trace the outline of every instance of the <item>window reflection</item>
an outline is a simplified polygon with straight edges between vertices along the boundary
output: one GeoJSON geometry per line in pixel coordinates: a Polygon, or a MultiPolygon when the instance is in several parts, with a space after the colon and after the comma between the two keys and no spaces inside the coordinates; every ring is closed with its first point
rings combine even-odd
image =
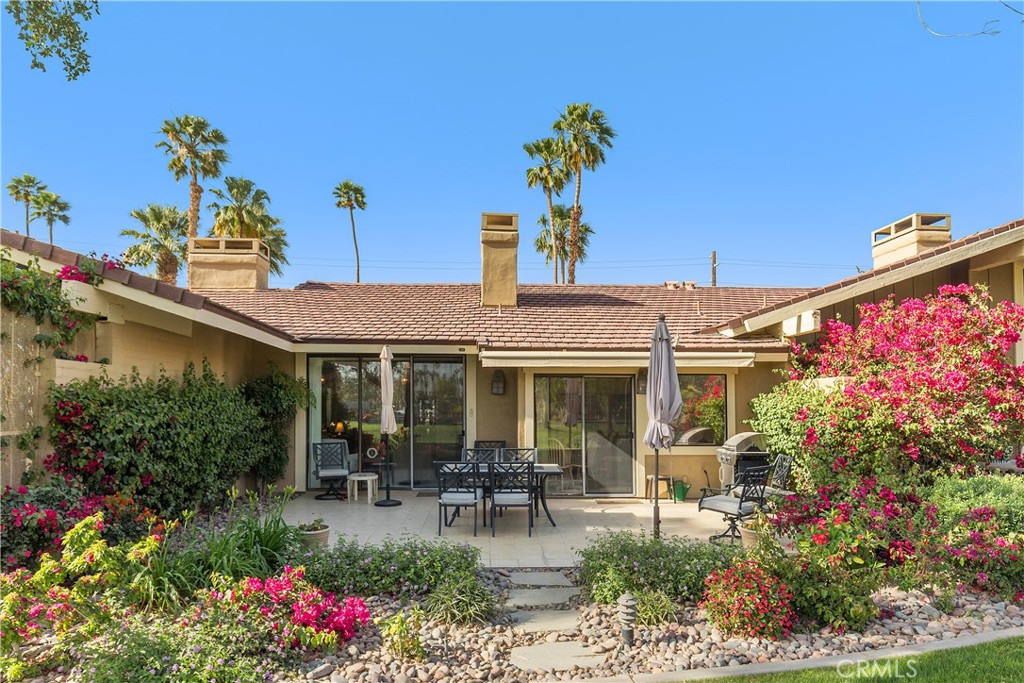
{"type": "Polygon", "coordinates": [[[679,374],[679,385],[683,403],[679,418],[673,424],[676,436],[675,445],[721,445],[725,438],[726,416],[725,375],[685,375],[679,374]]]}

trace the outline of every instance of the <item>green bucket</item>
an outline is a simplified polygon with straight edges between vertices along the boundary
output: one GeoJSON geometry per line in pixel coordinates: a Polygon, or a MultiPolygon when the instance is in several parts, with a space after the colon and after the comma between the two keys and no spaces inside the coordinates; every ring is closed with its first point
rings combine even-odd
{"type": "Polygon", "coordinates": [[[681,501],[685,500],[687,494],[691,487],[691,484],[677,479],[674,484],[674,489],[673,496],[675,501],[681,501]]]}

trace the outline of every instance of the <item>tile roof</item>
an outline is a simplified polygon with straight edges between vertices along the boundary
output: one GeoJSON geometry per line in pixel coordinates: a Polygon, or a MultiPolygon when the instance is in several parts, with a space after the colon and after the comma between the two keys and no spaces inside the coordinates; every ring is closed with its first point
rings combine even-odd
{"type": "Polygon", "coordinates": [[[492,349],[601,350],[646,350],[658,314],[664,312],[671,332],[679,336],[680,350],[721,351],[779,350],[789,348],[772,337],[749,337],[739,340],[699,332],[743,312],[795,296],[805,289],[787,288],[726,287],[670,290],[661,285],[518,285],[518,307],[499,310],[480,307],[480,284],[396,284],[307,282],[294,288],[251,292],[203,292],[212,300],[272,326],[304,342],[471,344],[492,349]]]}
{"type": "MultiPolygon", "coordinates": [[[[648,350],[651,331],[659,313],[665,313],[671,332],[679,338],[679,350],[708,351],[783,351],[789,347],[771,336],[747,336],[739,340],[700,332],[744,312],[804,293],[804,288],[726,287],[670,290],[656,285],[519,285],[517,308],[497,310],[480,307],[480,284],[393,284],[308,282],[289,290],[192,292],[128,270],[111,269],[104,278],[196,310],[204,310],[295,342],[465,344],[495,349],[612,350],[648,350]]],[[[80,265],[91,258],[3,229],[1,245],[65,265],[80,265]]]]}
{"type": "MultiPolygon", "coordinates": [[[[225,307],[201,295],[182,288],[164,283],[156,279],[125,269],[116,268],[107,270],[103,273],[104,279],[122,284],[130,288],[148,293],[181,305],[197,310],[205,310],[225,318],[245,324],[283,339],[292,340],[288,335],[272,327],[238,312],[225,307]]],[[[96,259],[38,240],[15,233],[5,229],[0,229],[0,245],[6,248],[15,249],[59,264],[80,266],[87,262],[95,262],[96,259]]]]}
{"type": "Polygon", "coordinates": [[[942,246],[893,263],[880,268],[867,271],[813,290],[805,290],[791,298],[777,301],[747,312],[718,324],[713,324],[701,330],[708,333],[741,327],[746,321],[799,302],[841,290],[889,272],[920,262],[925,261],[978,242],[1014,230],[1024,228],[1024,217],[1011,222],[952,241],[942,246]]]}

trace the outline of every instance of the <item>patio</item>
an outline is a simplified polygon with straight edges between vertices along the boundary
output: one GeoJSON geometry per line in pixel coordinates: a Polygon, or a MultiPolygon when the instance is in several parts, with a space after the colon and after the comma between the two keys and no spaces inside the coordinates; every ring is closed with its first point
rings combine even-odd
{"type": "MultiPolygon", "coordinates": [[[[444,528],[441,538],[481,548],[483,565],[490,567],[571,567],[577,559],[573,548],[583,548],[591,536],[605,530],[652,529],[653,505],[645,500],[632,498],[614,499],[567,498],[551,497],[547,503],[558,526],[553,528],[543,514],[536,520],[532,537],[527,535],[526,510],[511,509],[498,519],[496,537],[492,538],[490,528],[484,528],[482,510],[478,537],[473,537],[472,510],[465,510],[453,526],[444,528]]],[[[382,508],[366,504],[365,492],[361,492],[358,502],[317,500],[309,492],[288,503],[284,514],[286,521],[292,524],[320,517],[330,526],[330,543],[334,544],[340,535],[365,543],[377,543],[389,537],[395,539],[407,534],[437,540],[438,505],[436,496],[432,492],[392,491],[392,498],[403,501],[400,507],[382,508]]],[[[726,528],[721,515],[698,511],[696,499],[675,503],[664,499],[661,503],[662,534],[683,536],[704,540],[726,528]]]]}

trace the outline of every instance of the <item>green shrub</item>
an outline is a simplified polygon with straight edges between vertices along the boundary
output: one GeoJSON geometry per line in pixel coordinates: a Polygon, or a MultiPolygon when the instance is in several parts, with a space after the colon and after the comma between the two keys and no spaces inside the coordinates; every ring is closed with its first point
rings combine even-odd
{"type": "Polygon", "coordinates": [[[429,618],[450,624],[488,623],[498,614],[494,595],[475,574],[457,574],[448,578],[427,596],[424,602],[424,610],[429,618]]]}
{"type": "Polygon", "coordinates": [[[972,510],[986,507],[995,509],[1000,528],[1005,532],[1024,533],[1024,477],[1018,476],[981,475],[964,479],[953,477],[938,477],[927,499],[937,507],[938,519],[943,531],[949,531],[959,525],[962,518],[972,510]]]}
{"type": "Polygon", "coordinates": [[[55,453],[46,459],[46,468],[54,474],[79,478],[89,491],[100,494],[133,493],[137,502],[168,515],[200,505],[212,505],[223,500],[225,491],[255,464],[261,453],[253,436],[269,428],[237,388],[230,387],[204,362],[202,372],[197,375],[193,367],[186,368],[180,383],[167,376],[143,380],[137,374],[115,381],[103,376],[53,386],[50,391],[50,440],[55,446],[55,453]]]}
{"type": "Polygon", "coordinates": [[[635,596],[636,602],[637,624],[653,626],[671,622],[675,620],[678,612],[676,604],[662,591],[653,591],[641,590],[635,596]]]}
{"type": "Polygon", "coordinates": [[[259,455],[253,464],[252,469],[257,478],[258,486],[262,487],[283,477],[288,461],[289,441],[289,428],[298,410],[315,405],[315,398],[303,378],[294,379],[273,366],[268,375],[242,383],[241,392],[256,409],[260,416],[269,428],[252,435],[260,442],[258,446],[259,455]]]}
{"type": "Polygon", "coordinates": [[[309,581],[325,590],[348,595],[370,596],[381,594],[425,595],[436,589],[450,576],[472,574],[480,565],[480,549],[466,545],[459,545],[446,541],[430,541],[407,536],[398,541],[388,540],[378,545],[360,544],[356,541],[341,539],[334,547],[327,549],[303,549],[294,552],[289,561],[294,565],[304,565],[309,581]]]}
{"type": "Polygon", "coordinates": [[[384,648],[393,656],[400,660],[418,660],[425,659],[427,654],[419,634],[422,624],[423,611],[419,607],[414,606],[408,612],[402,611],[390,617],[374,620],[378,623],[382,635],[384,648]]]}
{"type": "Polygon", "coordinates": [[[703,583],[706,576],[716,569],[725,567],[739,551],[727,546],[719,546],[672,536],[655,539],[644,532],[621,531],[606,533],[598,537],[587,547],[578,551],[580,558],[577,568],[584,596],[593,601],[612,605],[626,589],[636,595],[643,591],[660,591],[675,601],[697,600],[703,594],[703,583]]]}

